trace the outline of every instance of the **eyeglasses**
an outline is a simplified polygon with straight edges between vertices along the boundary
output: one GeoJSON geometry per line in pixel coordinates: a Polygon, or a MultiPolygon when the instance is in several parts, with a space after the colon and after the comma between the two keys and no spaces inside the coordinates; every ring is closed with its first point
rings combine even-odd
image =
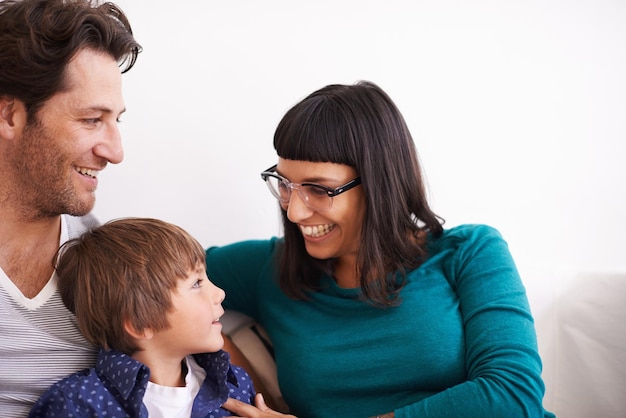
{"type": "Polygon", "coordinates": [[[285,204],[289,203],[292,190],[297,190],[299,196],[307,207],[316,211],[323,212],[329,210],[332,206],[333,197],[341,194],[361,184],[361,179],[358,177],[341,186],[333,189],[319,184],[306,182],[301,184],[293,183],[276,173],[277,164],[260,173],[262,178],[266,183],[272,195],[278,199],[281,204],[285,204]]]}

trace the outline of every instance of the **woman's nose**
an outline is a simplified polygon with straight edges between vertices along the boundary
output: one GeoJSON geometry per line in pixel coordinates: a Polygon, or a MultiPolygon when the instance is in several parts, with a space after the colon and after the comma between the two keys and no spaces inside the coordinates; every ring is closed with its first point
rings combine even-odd
{"type": "Polygon", "coordinates": [[[294,223],[298,223],[303,220],[308,218],[312,215],[314,211],[309,208],[296,190],[293,190],[290,196],[290,200],[286,209],[288,219],[294,223]]]}

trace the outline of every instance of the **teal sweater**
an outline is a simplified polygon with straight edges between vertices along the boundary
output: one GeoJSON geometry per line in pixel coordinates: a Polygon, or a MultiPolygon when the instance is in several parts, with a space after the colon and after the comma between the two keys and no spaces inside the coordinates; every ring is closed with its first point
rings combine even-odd
{"type": "Polygon", "coordinates": [[[429,243],[429,258],[417,269],[408,273],[399,306],[385,309],[374,307],[358,299],[359,289],[340,289],[330,277],[322,277],[323,290],[313,293],[308,301],[291,300],[277,286],[275,259],[276,246],[283,245],[282,239],[244,242],[207,249],[207,269],[210,280],[226,291],[225,307],[248,314],[264,326],[273,341],[281,391],[292,412],[300,418],[313,417],[363,418],[394,411],[396,418],[413,417],[554,417],[541,406],[544,389],[533,321],[524,288],[506,243],[495,229],[479,225],[467,225],[450,229],[429,243]]]}

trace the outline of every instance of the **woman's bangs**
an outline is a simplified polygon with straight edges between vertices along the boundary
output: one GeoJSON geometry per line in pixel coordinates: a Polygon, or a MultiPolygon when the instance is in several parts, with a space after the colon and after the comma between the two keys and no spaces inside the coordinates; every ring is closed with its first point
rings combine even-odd
{"type": "Polygon", "coordinates": [[[286,159],[316,162],[329,162],[354,166],[354,162],[348,157],[354,155],[354,151],[346,149],[346,144],[353,144],[353,139],[350,130],[340,112],[328,105],[328,100],[321,103],[312,103],[308,106],[302,106],[294,108],[286,114],[276,131],[274,139],[274,146],[279,157],[286,159]]]}

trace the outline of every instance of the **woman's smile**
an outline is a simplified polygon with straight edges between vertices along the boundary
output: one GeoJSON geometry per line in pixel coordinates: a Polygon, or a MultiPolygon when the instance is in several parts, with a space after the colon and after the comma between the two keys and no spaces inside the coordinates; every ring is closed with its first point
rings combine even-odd
{"type": "Polygon", "coordinates": [[[322,224],[320,225],[299,225],[300,230],[305,238],[320,238],[326,235],[331,232],[334,228],[336,224],[322,224]]]}

